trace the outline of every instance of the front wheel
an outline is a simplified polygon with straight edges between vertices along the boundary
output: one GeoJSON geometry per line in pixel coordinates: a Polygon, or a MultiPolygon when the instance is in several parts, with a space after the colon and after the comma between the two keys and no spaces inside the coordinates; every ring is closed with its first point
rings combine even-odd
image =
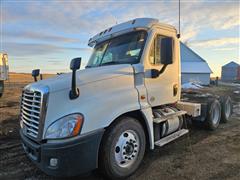
{"type": "Polygon", "coordinates": [[[111,179],[120,179],[125,178],[129,176],[134,173],[139,166],[144,156],[146,144],[146,140],[144,130],[142,126],[136,119],[129,117],[124,117],[119,119],[107,129],[102,141],[100,150],[99,163],[100,170],[104,173],[105,176],[111,179]]]}

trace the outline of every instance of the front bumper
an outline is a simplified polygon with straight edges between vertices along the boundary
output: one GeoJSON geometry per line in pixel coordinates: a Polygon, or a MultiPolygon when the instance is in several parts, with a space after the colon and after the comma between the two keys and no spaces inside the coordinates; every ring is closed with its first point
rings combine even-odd
{"type": "Polygon", "coordinates": [[[65,141],[60,143],[41,143],[39,144],[33,141],[28,138],[20,131],[23,146],[25,151],[30,159],[44,172],[49,175],[66,177],[69,176],[75,176],[81,174],[86,173],[97,168],[98,164],[98,152],[100,144],[104,129],[92,133],[83,137],[69,141],[65,141]],[[57,166],[50,166],[50,161],[51,157],[57,159],[57,166]]]}

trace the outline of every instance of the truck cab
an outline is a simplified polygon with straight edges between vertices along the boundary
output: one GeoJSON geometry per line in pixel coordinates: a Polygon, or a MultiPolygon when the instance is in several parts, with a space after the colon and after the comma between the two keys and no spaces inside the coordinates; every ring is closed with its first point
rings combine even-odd
{"type": "MultiPolygon", "coordinates": [[[[176,29],[172,26],[160,23],[157,19],[145,18],[140,18],[116,25],[104,30],[90,39],[88,44],[93,48],[93,52],[85,69],[80,70],[81,58],[73,59],[70,66],[72,73],[63,74],[49,79],[43,80],[27,85],[23,90],[21,103],[20,126],[20,133],[25,152],[36,165],[46,173],[55,176],[73,176],[91,171],[97,168],[108,178],[125,178],[134,173],[141,163],[146,149],[153,149],[157,146],[162,146],[189,132],[184,126],[184,116],[197,117],[201,115],[201,104],[180,102],[181,90],[181,81],[179,41],[176,29]]],[[[221,111],[216,111],[215,125],[219,125],[221,111]]]]}

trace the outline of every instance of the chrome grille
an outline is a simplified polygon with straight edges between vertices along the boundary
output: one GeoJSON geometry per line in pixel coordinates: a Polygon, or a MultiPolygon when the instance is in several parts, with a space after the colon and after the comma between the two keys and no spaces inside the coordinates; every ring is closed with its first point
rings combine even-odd
{"type": "Polygon", "coordinates": [[[37,91],[34,91],[24,90],[22,96],[21,107],[20,120],[21,118],[23,125],[24,123],[24,133],[34,138],[38,138],[39,128],[41,117],[42,96],[41,92],[37,91]]]}

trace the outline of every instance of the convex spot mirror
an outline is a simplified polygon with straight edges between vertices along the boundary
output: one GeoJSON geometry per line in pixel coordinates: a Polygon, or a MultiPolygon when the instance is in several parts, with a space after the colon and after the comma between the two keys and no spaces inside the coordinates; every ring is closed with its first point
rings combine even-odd
{"type": "Polygon", "coordinates": [[[77,98],[78,96],[79,98],[79,92],[80,94],[79,90],[76,85],[76,72],[79,68],[80,70],[81,62],[81,58],[76,58],[72,59],[70,64],[70,68],[72,71],[72,82],[71,89],[69,93],[69,98],[72,100],[77,98]]]}
{"type": "Polygon", "coordinates": [[[33,70],[32,71],[32,75],[34,78],[35,83],[37,81],[37,77],[38,77],[40,73],[40,69],[35,69],[33,70]]]}
{"type": "Polygon", "coordinates": [[[70,67],[71,70],[76,70],[80,69],[81,63],[81,58],[75,58],[71,60],[70,67]]]}
{"type": "Polygon", "coordinates": [[[33,70],[32,71],[32,76],[35,77],[39,76],[40,72],[40,69],[35,69],[33,70]]]}

